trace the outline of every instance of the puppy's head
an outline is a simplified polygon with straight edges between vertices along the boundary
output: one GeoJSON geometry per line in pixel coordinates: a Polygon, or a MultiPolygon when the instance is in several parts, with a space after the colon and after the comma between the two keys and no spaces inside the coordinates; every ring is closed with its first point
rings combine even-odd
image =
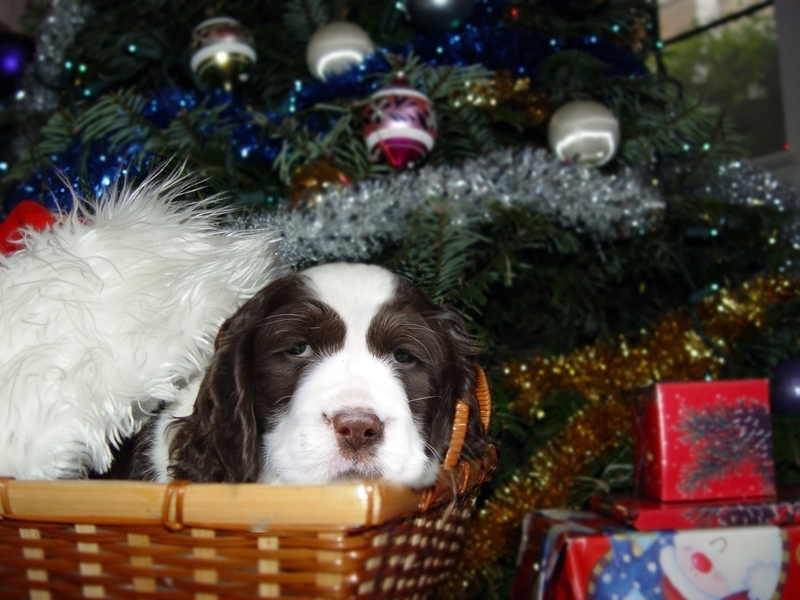
{"type": "Polygon", "coordinates": [[[472,409],[462,456],[479,458],[487,441],[474,395],[476,349],[457,314],[432,303],[412,284],[377,266],[337,263],[314,268],[277,280],[258,293],[222,326],[216,342],[216,350],[191,416],[178,424],[171,446],[171,470],[173,477],[204,481],[268,481],[319,484],[364,477],[382,478],[411,486],[426,486],[434,481],[449,444],[456,401],[463,400],[472,409]]]}

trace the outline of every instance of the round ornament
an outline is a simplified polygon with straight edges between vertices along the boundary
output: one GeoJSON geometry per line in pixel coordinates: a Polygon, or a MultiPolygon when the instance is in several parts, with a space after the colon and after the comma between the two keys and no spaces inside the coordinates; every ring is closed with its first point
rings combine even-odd
{"type": "Polygon", "coordinates": [[[334,22],[319,28],[312,36],[309,42],[306,53],[306,59],[308,67],[313,76],[320,80],[343,73],[354,65],[360,65],[366,56],[373,52],[374,48],[371,40],[368,34],[356,24],[348,22],[334,22]]]}
{"type": "Polygon", "coordinates": [[[0,101],[6,100],[14,96],[21,87],[26,68],[33,58],[35,49],[35,44],[31,38],[0,28],[0,101]]]}
{"type": "Polygon", "coordinates": [[[422,30],[432,32],[441,32],[453,30],[461,27],[470,16],[474,7],[475,0],[407,0],[405,7],[408,15],[414,26],[422,30]]]}
{"type": "Polygon", "coordinates": [[[620,128],[618,120],[608,108],[598,102],[581,100],[568,103],[558,109],[551,117],[548,128],[548,140],[551,150],[561,159],[580,166],[599,167],[609,162],[617,153],[620,143],[620,128]]]}
{"type": "Polygon", "coordinates": [[[191,46],[191,69],[200,81],[207,85],[229,91],[249,80],[252,69],[256,61],[256,53],[253,46],[254,42],[252,35],[243,25],[234,19],[226,17],[217,17],[201,22],[193,31],[191,46]]]}
{"type": "Polygon", "coordinates": [[[418,165],[426,157],[433,147],[437,133],[436,118],[432,103],[426,95],[410,86],[402,80],[397,80],[390,85],[381,89],[372,96],[370,102],[364,109],[362,118],[363,134],[371,157],[375,160],[383,156],[394,168],[408,168],[418,165]]]}
{"type": "Polygon", "coordinates": [[[800,355],[783,362],[776,367],[770,382],[770,395],[771,413],[779,415],[800,415],[800,355]]]}
{"type": "Polygon", "coordinates": [[[325,193],[329,190],[334,189],[340,190],[350,184],[349,178],[341,171],[332,164],[330,160],[323,158],[297,168],[292,175],[290,185],[290,191],[286,206],[291,210],[300,209],[310,210],[316,208],[323,202],[325,193]]]}

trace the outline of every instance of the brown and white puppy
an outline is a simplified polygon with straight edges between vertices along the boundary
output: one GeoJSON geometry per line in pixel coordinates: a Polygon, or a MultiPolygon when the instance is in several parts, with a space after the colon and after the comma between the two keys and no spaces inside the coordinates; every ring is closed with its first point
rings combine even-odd
{"type": "Polygon", "coordinates": [[[185,401],[162,412],[140,436],[129,476],[164,481],[175,479],[201,481],[324,484],[358,478],[380,478],[416,488],[434,483],[450,441],[455,403],[460,399],[470,404],[470,419],[462,457],[479,458],[487,442],[474,393],[477,350],[458,315],[429,301],[414,285],[383,268],[361,264],[334,263],[309,269],[278,279],[257,293],[223,324],[215,343],[215,352],[203,381],[187,387],[185,401]]]}

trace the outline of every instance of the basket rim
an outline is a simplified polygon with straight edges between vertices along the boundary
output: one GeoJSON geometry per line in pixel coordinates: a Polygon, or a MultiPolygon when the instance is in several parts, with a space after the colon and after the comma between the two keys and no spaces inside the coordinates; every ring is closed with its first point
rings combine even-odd
{"type": "Polygon", "coordinates": [[[334,485],[277,485],[261,483],[199,483],[183,481],[164,483],[120,480],[65,480],[53,481],[21,480],[0,477],[0,522],[43,522],[108,525],[158,525],[173,531],[189,528],[199,528],[255,531],[340,529],[378,526],[401,517],[424,512],[432,507],[450,502],[480,486],[496,466],[495,446],[488,444],[481,460],[458,463],[455,468],[443,468],[435,484],[421,490],[383,481],[366,479],[334,485]]]}

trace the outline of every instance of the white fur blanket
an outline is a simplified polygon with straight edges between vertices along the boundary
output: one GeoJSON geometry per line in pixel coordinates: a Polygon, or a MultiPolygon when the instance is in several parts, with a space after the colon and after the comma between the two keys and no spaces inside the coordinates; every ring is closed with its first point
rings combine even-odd
{"type": "Polygon", "coordinates": [[[138,430],[146,416],[161,402],[173,402],[181,388],[204,371],[219,325],[251,295],[284,271],[275,254],[279,233],[221,230],[216,225],[222,213],[211,204],[197,208],[176,200],[195,184],[177,175],[160,182],[151,179],[136,188],[126,187],[94,202],[76,201],[76,208],[60,217],[53,227],[41,233],[26,232],[21,250],[0,259],[0,475],[32,479],[79,477],[91,469],[101,473],[111,465],[111,446],[138,430]]]}

